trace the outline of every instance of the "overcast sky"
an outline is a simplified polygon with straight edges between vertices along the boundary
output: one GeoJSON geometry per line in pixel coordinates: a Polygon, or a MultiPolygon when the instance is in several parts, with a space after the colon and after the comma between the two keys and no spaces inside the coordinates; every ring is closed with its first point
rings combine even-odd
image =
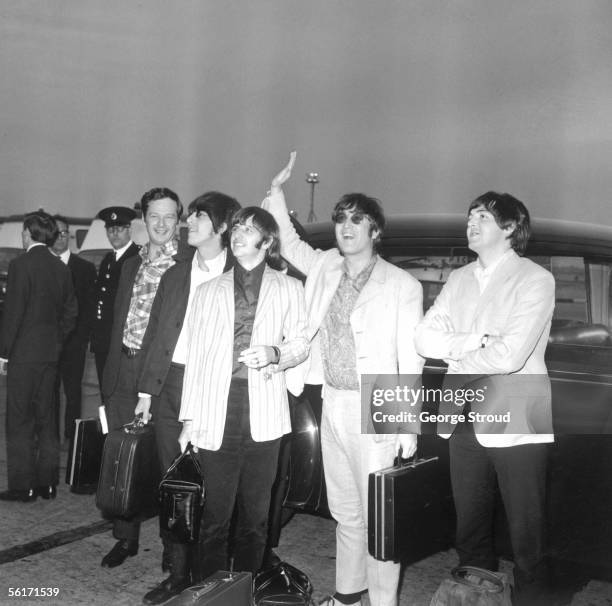
{"type": "Polygon", "coordinates": [[[87,217],[110,204],[132,205],[149,188],[162,185],[175,189],[186,203],[209,188],[225,191],[245,204],[258,203],[291,149],[298,149],[298,165],[287,191],[290,203],[305,221],[310,195],[305,173],[318,171],[315,208],[318,219],[327,219],[334,202],[346,191],[363,191],[381,198],[388,212],[464,212],[469,201],[487,189],[507,190],[524,200],[534,215],[610,224],[610,193],[612,189],[612,2],[584,0],[500,1],[243,0],[146,0],[3,0],[0,12],[0,199],[2,215],[43,207],[49,211],[87,217]]]}

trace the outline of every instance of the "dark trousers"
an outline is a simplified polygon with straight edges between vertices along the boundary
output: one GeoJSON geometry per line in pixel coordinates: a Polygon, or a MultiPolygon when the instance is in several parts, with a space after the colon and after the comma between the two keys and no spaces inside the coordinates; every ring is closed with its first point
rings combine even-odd
{"type": "Polygon", "coordinates": [[[242,379],[235,379],[231,382],[223,441],[218,451],[200,449],[198,453],[207,492],[200,537],[200,571],[193,571],[195,580],[200,580],[221,569],[228,569],[228,543],[230,524],[235,506],[237,511],[234,545],[234,569],[256,573],[261,568],[267,537],[268,517],[272,487],[276,473],[280,439],[256,443],[251,437],[249,417],[248,382],[242,379]]]}
{"type": "Polygon", "coordinates": [[[64,435],[68,440],[73,437],[75,429],[75,420],[81,416],[82,393],[82,381],[84,373],[87,343],[73,338],[63,347],[59,362],[55,389],[57,417],[58,421],[57,425],[59,428],[60,394],[60,386],[62,382],[66,399],[66,406],[64,420],[64,435]]]}
{"type": "MultiPolygon", "coordinates": [[[[158,455],[162,475],[166,472],[175,459],[180,455],[180,447],[178,439],[182,429],[182,423],[178,421],[180,409],[184,370],[184,366],[172,363],[170,367],[165,382],[159,395],[152,397],[151,408],[152,419],[154,428],[158,455]]],[[[177,578],[183,579],[189,577],[191,565],[190,558],[197,558],[198,550],[193,548],[188,544],[177,543],[171,534],[160,529],[160,534],[163,544],[163,553],[162,558],[168,558],[172,575],[177,578]]]]}
{"type": "Polygon", "coordinates": [[[456,544],[460,565],[471,565],[497,571],[498,563],[495,553],[493,532],[496,486],[498,485],[506,512],[515,565],[514,573],[516,585],[531,583],[541,576],[544,553],[545,503],[545,487],[547,448],[546,444],[529,444],[500,448],[487,448],[479,444],[470,426],[461,425],[450,438],[450,465],[453,494],[457,515],[457,533],[456,544]]]}
{"type": "Polygon", "coordinates": [[[167,377],[159,396],[152,396],[151,409],[152,419],[154,426],[157,449],[162,475],[169,468],[172,463],[181,453],[178,439],[182,429],[182,423],[178,421],[181,403],[184,367],[172,363],[169,370],[167,377]]]}
{"type": "Polygon", "coordinates": [[[108,355],[108,351],[95,351],[94,353],[97,375],[99,385],[101,390],[102,387],[103,373],[106,361],[108,355]]]}
{"type": "MultiPolygon", "coordinates": [[[[133,358],[129,358],[122,351],[117,382],[114,392],[105,403],[109,430],[117,429],[133,421],[135,417],[135,410],[138,400],[137,383],[140,375],[142,359],[141,353],[133,358]]],[[[141,519],[137,517],[133,519],[123,519],[117,518],[113,519],[114,526],[113,533],[115,538],[138,542],[141,519]]]]}
{"type": "Polygon", "coordinates": [[[57,485],[59,480],[59,444],[57,433],[54,400],[54,387],[57,369],[57,363],[18,364],[9,362],[7,377],[7,414],[6,421],[8,486],[9,490],[27,490],[36,486],[57,485]]]}

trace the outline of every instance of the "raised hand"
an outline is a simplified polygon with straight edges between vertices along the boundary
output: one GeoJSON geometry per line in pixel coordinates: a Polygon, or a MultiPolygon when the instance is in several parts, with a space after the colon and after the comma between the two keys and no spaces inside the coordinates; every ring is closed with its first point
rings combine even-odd
{"type": "Polygon", "coordinates": [[[271,193],[280,190],[283,184],[290,178],[292,170],[294,166],[297,154],[296,151],[292,151],[289,157],[289,161],[285,167],[272,179],[271,186],[271,193]]]}

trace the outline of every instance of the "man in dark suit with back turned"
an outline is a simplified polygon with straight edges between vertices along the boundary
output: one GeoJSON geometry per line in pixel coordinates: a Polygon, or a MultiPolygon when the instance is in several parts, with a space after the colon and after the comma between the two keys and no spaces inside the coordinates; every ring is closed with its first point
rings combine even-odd
{"type": "Polygon", "coordinates": [[[71,253],[69,246],[69,224],[66,218],[56,214],[54,218],[58,228],[58,236],[51,249],[70,270],[78,304],[78,315],[75,329],[70,334],[64,344],[59,360],[56,384],[56,413],[59,427],[60,393],[60,383],[63,383],[64,392],[66,397],[66,407],[64,421],[64,437],[69,441],[75,433],[75,420],[81,416],[82,390],[82,381],[84,372],[87,346],[93,317],[93,301],[96,276],[96,270],[94,264],[71,253]]]}
{"type": "Polygon", "coordinates": [[[74,327],[78,311],[70,271],[47,247],[55,241],[58,231],[56,223],[50,215],[41,211],[26,215],[22,235],[23,245],[27,252],[10,262],[0,338],[0,359],[8,360],[7,393],[7,450],[8,490],[0,493],[0,500],[31,502],[39,495],[44,499],[54,498],[59,477],[59,445],[54,413],[54,389],[58,359],[64,340],[74,327]]]}
{"type": "Polygon", "coordinates": [[[100,265],[95,288],[95,311],[91,336],[91,349],[94,353],[95,357],[98,380],[101,388],[104,367],[110,346],[110,337],[113,320],[113,309],[122,267],[125,261],[138,253],[139,247],[131,239],[131,222],[136,216],[136,212],[128,207],[114,206],[105,208],[98,213],[98,218],[104,221],[107,237],[113,249],[103,259],[100,265]]]}

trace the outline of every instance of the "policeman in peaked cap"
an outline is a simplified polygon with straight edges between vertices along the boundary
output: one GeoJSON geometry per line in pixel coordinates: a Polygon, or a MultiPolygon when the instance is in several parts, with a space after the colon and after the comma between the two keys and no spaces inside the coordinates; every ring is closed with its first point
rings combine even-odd
{"type": "Polygon", "coordinates": [[[91,348],[95,355],[98,378],[101,386],[103,371],[110,345],[110,337],[113,320],[113,308],[123,262],[128,258],[136,254],[140,248],[131,239],[131,221],[138,215],[132,208],[121,206],[113,206],[102,209],[96,217],[104,221],[107,237],[113,249],[102,260],[98,273],[96,284],[96,302],[91,339],[91,348]]]}

